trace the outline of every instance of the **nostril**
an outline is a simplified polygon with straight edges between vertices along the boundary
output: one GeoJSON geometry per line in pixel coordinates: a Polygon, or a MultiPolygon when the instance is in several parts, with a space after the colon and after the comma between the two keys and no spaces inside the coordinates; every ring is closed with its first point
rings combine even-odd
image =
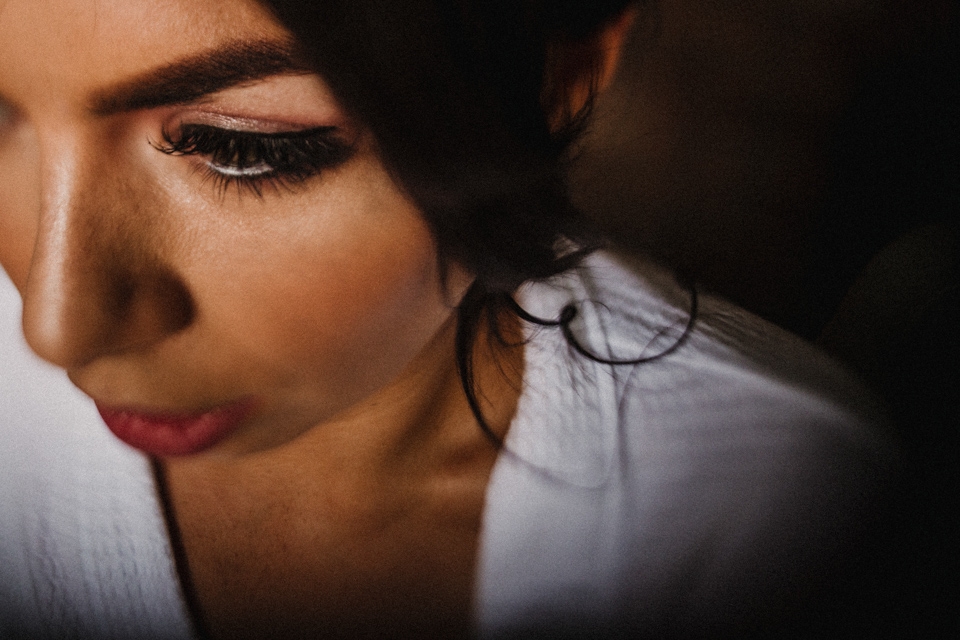
{"type": "Polygon", "coordinates": [[[113,315],[120,316],[126,313],[132,306],[137,288],[135,281],[131,278],[115,278],[113,284],[113,289],[112,294],[108,298],[111,303],[113,315]]]}
{"type": "Polygon", "coordinates": [[[109,345],[104,345],[104,355],[111,355],[149,346],[183,330],[193,322],[195,315],[195,307],[192,297],[184,283],[173,274],[163,271],[148,275],[142,274],[135,278],[127,279],[115,285],[114,300],[117,304],[113,335],[109,345]]]}
{"type": "Polygon", "coordinates": [[[171,274],[164,274],[154,283],[154,294],[158,311],[163,316],[164,333],[173,334],[192,324],[195,316],[195,305],[191,295],[182,282],[171,274]]]}

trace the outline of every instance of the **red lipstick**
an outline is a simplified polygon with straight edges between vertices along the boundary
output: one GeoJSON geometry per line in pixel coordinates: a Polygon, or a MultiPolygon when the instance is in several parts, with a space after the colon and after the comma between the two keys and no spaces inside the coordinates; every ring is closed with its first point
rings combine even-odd
{"type": "Polygon", "coordinates": [[[188,455],[201,452],[213,446],[236,430],[253,409],[253,403],[249,398],[196,413],[159,412],[155,413],[123,408],[111,408],[96,404],[98,411],[111,432],[125,443],[150,455],[159,457],[188,455]]]}

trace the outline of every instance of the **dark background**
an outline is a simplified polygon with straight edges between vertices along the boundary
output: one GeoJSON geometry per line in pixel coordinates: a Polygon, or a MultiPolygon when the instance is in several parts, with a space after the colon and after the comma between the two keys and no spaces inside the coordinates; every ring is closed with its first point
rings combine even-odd
{"type": "Polygon", "coordinates": [[[579,205],[624,249],[649,254],[752,311],[826,348],[860,374],[889,404],[903,450],[903,467],[880,518],[870,521],[861,557],[850,559],[855,576],[826,595],[796,631],[801,636],[960,638],[960,503],[960,294],[958,213],[960,209],[960,12],[954,0],[652,0],[642,4],[616,82],[596,104],[596,121],[586,139],[574,174],[574,195],[579,205]]]}

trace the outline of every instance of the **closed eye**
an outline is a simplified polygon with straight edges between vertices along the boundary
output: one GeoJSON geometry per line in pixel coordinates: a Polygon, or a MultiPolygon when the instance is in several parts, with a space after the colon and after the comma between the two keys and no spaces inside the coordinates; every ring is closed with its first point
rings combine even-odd
{"type": "Polygon", "coordinates": [[[247,190],[261,198],[265,187],[292,187],[345,162],[352,156],[355,147],[344,140],[338,128],[327,126],[295,131],[264,133],[234,130],[203,124],[184,124],[174,133],[163,130],[162,143],[153,145],[163,153],[180,156],[195,156],[204,160],[204,170],[216,183],[222,193],[233,184],[240,191],[247,190]]]}

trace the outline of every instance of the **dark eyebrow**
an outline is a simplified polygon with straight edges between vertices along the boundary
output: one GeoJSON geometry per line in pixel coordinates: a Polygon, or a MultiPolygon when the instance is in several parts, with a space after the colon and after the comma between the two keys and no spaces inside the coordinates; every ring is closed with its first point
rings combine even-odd
{"type": "Polygon", "coordinates": [[[311,71],[292,42],[264,40],[229,42],[216,48],[172,63],[98,92],[92,98],[90,108],[95,115],[105,115],[193,102],[209,94],[241,84],[284,73],[305,73],[311,71]]]}

